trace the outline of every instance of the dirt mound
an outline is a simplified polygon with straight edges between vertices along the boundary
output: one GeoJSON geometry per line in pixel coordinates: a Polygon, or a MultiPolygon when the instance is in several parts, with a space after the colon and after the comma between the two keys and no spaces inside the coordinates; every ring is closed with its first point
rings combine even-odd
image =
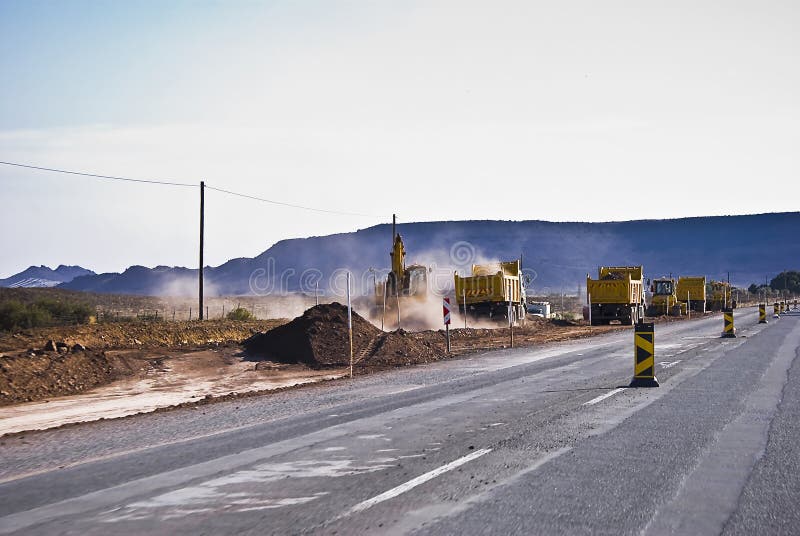
{"type": "Polygon", "coordinates": [[[149,361],[127,358],[112,352],[87,350],[72,352],[47,352],[39,350],[11,355],[0,355],[0,406],[81,392],[137,372],[148,365],[149,361]]]}
{"type": "MultiPolygon", "coordinates": [[[[347,312],[347,307],[338,303],[316,305],[305,311],[303,315],[285,324],[263,333],[258,333],[243,342],[246,354],[252,358],[287,363],[302,363],[315,368],[349,364],[349,350],[347,312]]],[[[381,331],[355,312],[352,313],[354,357],[366,350],[372,342],[380,335],[381,331]]]]}
{"type": "Polygon", "coordinates": [[[446,345],[444,332],[431,332],[409,333],[401,329],[381,336],[377,343],[373,352],[361,362],[367,364],[395,366],[408,365],[433,361],[440,359],[446,355],[445,350],[446,345]]]}

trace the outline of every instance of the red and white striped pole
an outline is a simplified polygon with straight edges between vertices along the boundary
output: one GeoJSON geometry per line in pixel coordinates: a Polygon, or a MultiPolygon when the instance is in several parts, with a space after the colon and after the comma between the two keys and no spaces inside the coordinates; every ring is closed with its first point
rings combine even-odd
{"type": "Polygon", "coordinates": [[[449,297],[443,297],[443,319],[446,331],[446,335],[447,353],[450,353],[451,349],[449,330],[449,326],[451,322],[451,306],[449,297]]]}

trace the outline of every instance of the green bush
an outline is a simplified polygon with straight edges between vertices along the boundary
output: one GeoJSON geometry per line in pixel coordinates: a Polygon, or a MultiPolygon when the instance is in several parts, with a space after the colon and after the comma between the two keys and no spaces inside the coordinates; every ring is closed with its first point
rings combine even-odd
{"type": "Polygon", "coordinates": [[[229,312],[226,316],[228,320],[242,321],[255,320],[254,315],[248,310],[244,308],[239,307],[229,312]]]}
{"type": "Polygon", "coordinates": [[[10,300],[0,303],[0,330],[9,331],[59,325],[86,324],[94,313],[91,307],[85,303],[75,302],[71,303],[48,299],[40,299],[31,303],[25,303],[15,300],[10,300]]]}

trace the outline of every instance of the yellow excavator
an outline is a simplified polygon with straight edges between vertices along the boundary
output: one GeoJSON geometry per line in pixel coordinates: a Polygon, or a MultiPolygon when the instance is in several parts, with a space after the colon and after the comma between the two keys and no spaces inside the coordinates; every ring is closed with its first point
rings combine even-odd
{"type": "Polygon", "coordinates": [[[400,298],[414,297],[424,302],[428,292],[428,268],[420,264],[405,265],[406,254],[403,240],[400,234],[396,232],[396,221],[393,216],[392,232],[393,236],[393,246],[390,253],[391,263],[391,270],[387,276],[386,281],[377,282],[375,290],[376,305],[382,307],[385,300],[386,307],[393,307],[400,298]]]}

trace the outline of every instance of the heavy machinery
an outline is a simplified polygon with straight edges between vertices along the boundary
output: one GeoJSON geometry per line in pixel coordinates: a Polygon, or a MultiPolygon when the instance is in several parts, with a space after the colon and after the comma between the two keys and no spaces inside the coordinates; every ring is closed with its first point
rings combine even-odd
{"type": "Polygon", "coordinates": [[[462,312],[471,316],[483,316],[496,319],[507,320],[510,312],[515,320],[524,320],[526,315],[524,281],[521,271],[519,260],[480,265],[473,264],[471,275],[461,277],[456,271],[454,275],[455,291],[457,304],[462,312]]]}
{"type": "Polygon", "coordinates": [[[613,321],[618,321],[627,325],[635,324],[644,318],[645,308],[645,298],[642,266],[622,266],[620,267],[599,267],[598,272],[598,279],[592,279],[587,273],[587,298],[589,302],[589,314],[592,325],[608,324],[613,321]]]}
{"type": "Polygon", "coordinates": [[[736,308],[736,301],[732,300],[731,285],[727,282],[713,280],[706,284],[707,310],[712,311],[721,311],[727,308],[736,308]]]}
{"type": "Polygon", "coordinates": [[[375,291],[376,305],[381,306],[385,303],[387,307],[392,307],[401,298],[413,297],[423,301],[427,298],[428,288],[428,268],[422,265],[416,264],[406,266],[405,261],[406,254],[404,244],[401,236],[397,231],[393,220],[392,232],[393,236],[393,246],[390,253],[391,263],[391,269],[385,281],[376,282],[375,291]]]}
{"type": "Polygon", "coordinates": [[[647,312],[647,316],[656,316],[660,315],[671,316],[678,316],[685,312],[685,306],[682,306],[676,293],[676,283],[674,279],[670,277],[652,279],[650,289],[652,295],[647,312]]]}
{"type": "Polygon", "coordinates": [[[676,290],[677,297],[680,302],[687,304],[686,308],[696,312],[704,313],[706,310],[706,278],[703,276],[688,276],[684,277],[679,277],[676,290]]]}

